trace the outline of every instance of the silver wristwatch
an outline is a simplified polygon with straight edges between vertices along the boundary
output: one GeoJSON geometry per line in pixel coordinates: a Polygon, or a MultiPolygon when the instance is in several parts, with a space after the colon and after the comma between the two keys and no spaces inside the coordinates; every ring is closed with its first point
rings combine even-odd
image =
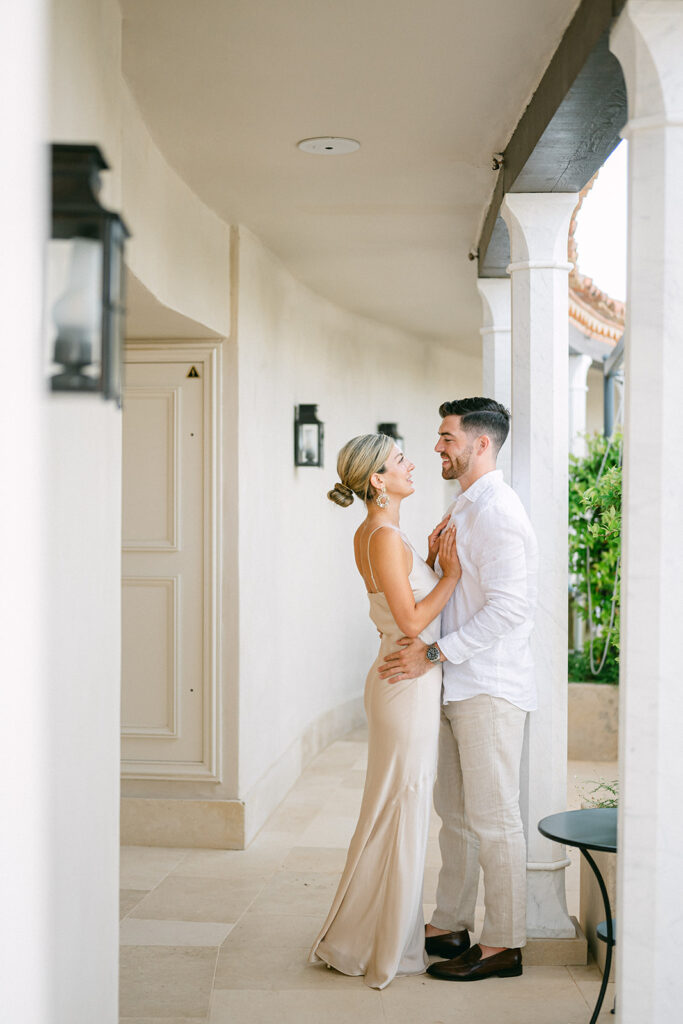
{"type": "Polygon", "coordinates": [[[435,643],[427,647],[426,656],[429,661],[433,663],[440,662],[441,658],[441,653],[438,645],[435,643]]]}

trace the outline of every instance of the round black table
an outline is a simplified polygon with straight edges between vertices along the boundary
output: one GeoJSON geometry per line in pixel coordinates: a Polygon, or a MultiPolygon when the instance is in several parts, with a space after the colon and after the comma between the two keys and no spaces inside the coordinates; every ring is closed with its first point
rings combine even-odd
{"type": "Polygon", "coordinates": [[[604,903],[607,935],[605,968],[598,999],[589,1024],[595,1024],[600,1012],[609,979],[614,941],[612,914],[608,896],[603,878],[589,850],[616,853],[617,847],[617,808],[588,808],[557,813],[544,818],[537,824],[541,834],[554,841],[578,848],[590,866],[598,882],[604,903]]]}

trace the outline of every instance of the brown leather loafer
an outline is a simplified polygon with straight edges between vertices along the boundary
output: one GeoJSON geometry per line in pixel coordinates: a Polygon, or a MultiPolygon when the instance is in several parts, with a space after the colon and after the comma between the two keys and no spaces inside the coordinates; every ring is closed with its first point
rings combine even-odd
{"type": "Polygon", "coordinates": [[[448,932],[441,935],[427,936],[425,939],[425,949],[428,955],[440,956],[448,959],[452,959],[458,956],[470,948],[470,939],[468,931],[466,930],[448,932]]]}
{"type": "Polygon", "coordinates": [[[472,981],[479,980],[489,977],[513,977],[523,975],[521,950],[517,948],[509,948],[499,953],[482,959],[480,946],[476,944],[466,952],[454,959],[431,964],[427,969],[427,973],[434,977],[451,981],[472,981]]]}

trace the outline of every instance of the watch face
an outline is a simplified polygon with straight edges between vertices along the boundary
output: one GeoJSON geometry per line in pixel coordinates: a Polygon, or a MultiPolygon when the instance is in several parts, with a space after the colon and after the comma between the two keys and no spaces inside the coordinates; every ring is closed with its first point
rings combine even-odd
{"type": "Polygon", "coordinates": [[[439,651],[436,645],[432,645],[427,648],[426,655],[428,657],[426,658],[432,662],[436,662],[440,660],[439,651]]]}

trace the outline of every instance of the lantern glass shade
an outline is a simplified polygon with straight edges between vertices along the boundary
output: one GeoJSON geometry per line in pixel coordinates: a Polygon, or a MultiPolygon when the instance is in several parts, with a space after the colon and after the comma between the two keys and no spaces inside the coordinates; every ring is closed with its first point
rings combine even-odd
{"type": "Polygon", "coordinates": [[[404,450],[404,439],[397,423],[379,423],[377,429],[378,433],[386,435],[394,439],[398,448],[402,451],[404,450]]]}
{"type": "Polygon", "coordinates": [[[52,145],[52,236],[48,246],[46,326],[48,373],[52,391],[101,392],[104,397],[120,401],[122,383],[123,332],[124,326],[123,251],[128,232],[119,215],[104,208],[99,201],[99,172],[107,167],[98,147],[85,145],[52,145]]]}
{"type": "Polygon", "coordinates": [[[51,321],[48,327],[48,350],[52,357],[52,386],[54,390],[99,390],[98,379],[101,370],[102,314],[101,290],[103,245],[97,240],[77,237],[69,239],[54,239],[49,243],[47,276],[48,312],[51,321]]]}
{"type": "Polygon", "coordinates": [[[295,466],[302,466],[323,467],[324,425],[317,418],[317,405],[300,405],[295,411],[295,466]]]}

